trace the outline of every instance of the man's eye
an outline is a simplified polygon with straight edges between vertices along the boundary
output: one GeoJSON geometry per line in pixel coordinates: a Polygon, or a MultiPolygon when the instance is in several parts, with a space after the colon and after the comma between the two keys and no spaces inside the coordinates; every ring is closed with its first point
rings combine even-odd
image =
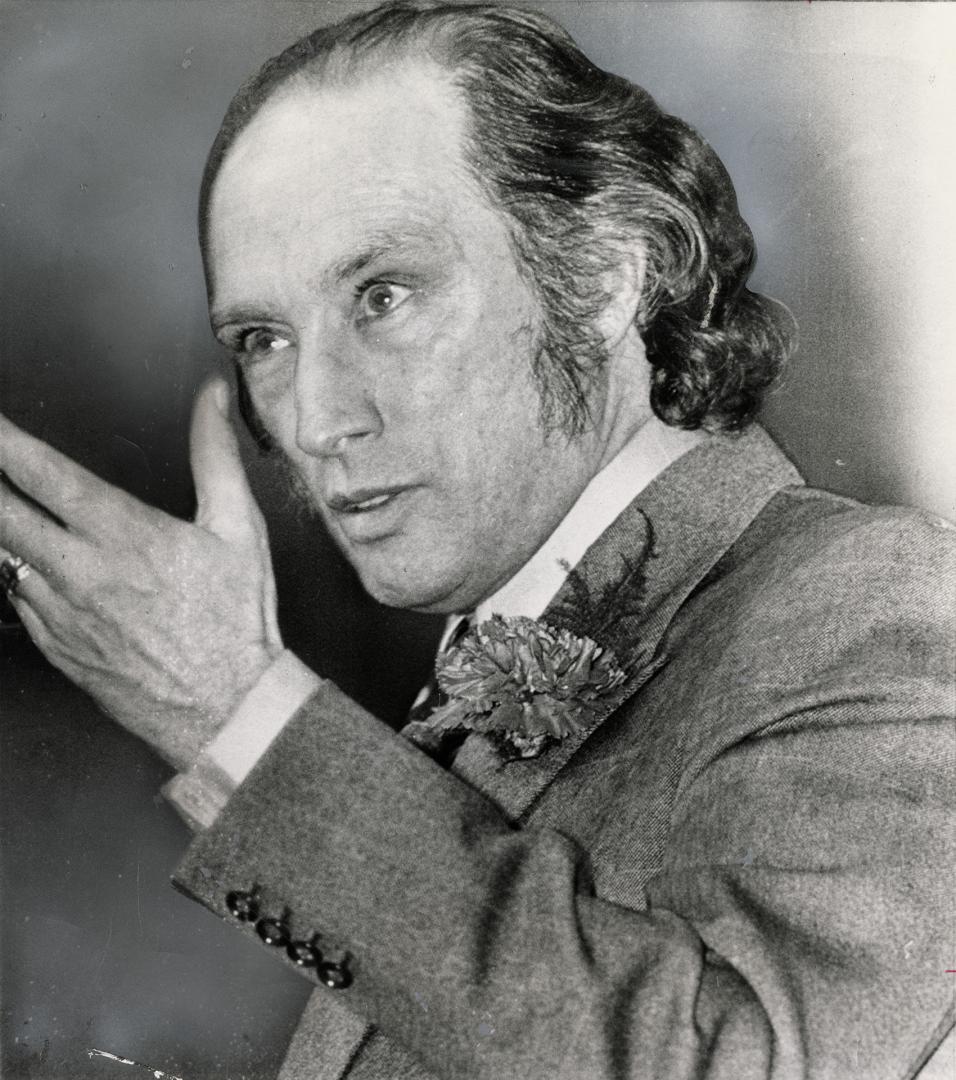
{"type": "Polygon", "coordinates": [[[245,332],[238,338],[238,352],[242,357],[257,358],[265,358],[289,347],[291,343],[288,339],[277,333],[263,328],[257,328],[245,332]]]}
{"type": "Polygon", "coordinates": [[[365,318],[379,319],[389,314],[411,295],[411,290],[405,286],[381,282],[370,285],[361,291],[359,301],[360,315],[365,318]]]}

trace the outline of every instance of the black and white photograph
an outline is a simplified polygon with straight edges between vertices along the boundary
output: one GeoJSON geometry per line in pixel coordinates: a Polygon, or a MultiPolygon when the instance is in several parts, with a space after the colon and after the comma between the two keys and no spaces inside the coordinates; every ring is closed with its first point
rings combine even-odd
{"type": "Polygon", "coordinates": [[[956,1078],[956,475],[956,210],[956,6],[824,0],[0,0],[0,1075],[9,1080],[907,1080],[956,1078]]]}

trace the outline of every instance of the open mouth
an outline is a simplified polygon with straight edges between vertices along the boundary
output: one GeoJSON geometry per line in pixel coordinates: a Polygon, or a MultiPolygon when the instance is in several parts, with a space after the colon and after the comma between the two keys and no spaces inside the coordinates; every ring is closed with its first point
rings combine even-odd
{"type": "Polygon", "coordinates": [[[348,513],[361,513],[382,506],[394,497],[394,493],[385,493],[361,501],[350,504],[344,511],[348,513]]]}
{"type": "Polygon", "coordinates": [[[339,494],[330,496],[327,501],[329,508],[338,513],[354,515],[366,513],[383,507],[391,502],[400,494],[402,489],[359,490],[349,494],[339,494]]]}

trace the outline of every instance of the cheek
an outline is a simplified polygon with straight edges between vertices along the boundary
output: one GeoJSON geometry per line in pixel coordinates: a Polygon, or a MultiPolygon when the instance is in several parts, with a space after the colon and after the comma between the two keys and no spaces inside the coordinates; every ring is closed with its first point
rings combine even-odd
{"type": "Polygon", "coordinates": [[[405,415],[428,427],[452,425],[466,444],[475,430],[485,436],[502,427],[511,435],[515,424],[523,425],[538,415],[538,397],[531,368],[531,332],[522,326],[508,330],[504,320],[491,315],[471,320],[465,325],[450,318],[385,361],[383,368],[396,377],[388,380],[392,388],[391,399],[405,415]]]}
{"type": "Polygon", "coordinates": [[[240,385],[245,387],[246,400],[252,413],[252,420],[260,426],[282,446],[286,446],[295,436],[295,408],[292,369],[291,365],[268,371],[247,370],[238,372],[240,385]]]}

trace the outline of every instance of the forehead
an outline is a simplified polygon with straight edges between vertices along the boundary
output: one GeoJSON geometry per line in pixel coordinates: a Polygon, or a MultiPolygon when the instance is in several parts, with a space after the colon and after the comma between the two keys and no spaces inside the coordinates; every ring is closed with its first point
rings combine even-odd
{"type": "Polygon", "coordinates": [[[462,158],[466,113],[459,91],[441,68],[422,62],[392,66],[351,86],[298,85],[285,89],[261,109],[227,154],[212,191],[209,216],[209,245],[213,262],[223,251],[265,242],[299,243],[304,236],[322,244],[322,256],[345,257],[359,230],[373,243],[376,232],[391,236],[397,227],[422,233],[442,222],[464,227],[472,217],[479,219],[490,212],[462,158]]]}

